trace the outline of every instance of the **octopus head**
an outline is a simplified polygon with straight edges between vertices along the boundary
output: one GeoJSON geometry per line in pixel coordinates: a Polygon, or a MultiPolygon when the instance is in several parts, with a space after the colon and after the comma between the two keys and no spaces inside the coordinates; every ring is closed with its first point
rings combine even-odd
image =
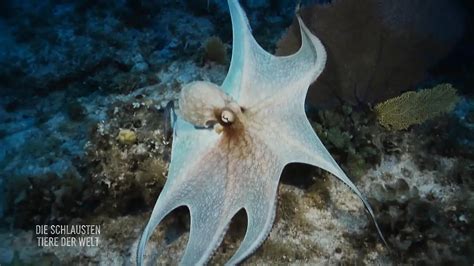
{"type": "Polygon", "coordinates": [[[231,133],[236,131],[242,127],[242,123],[244,119],[243,110],[231,97],[226,94],[216,85],[210,82],[202,81],[198,81],[187,84],[183,87],[179,99],[179,105],[181,116],[187,121],[197,127],[214,127],[214,130],[218,133],[226,132],[231,133]]]}

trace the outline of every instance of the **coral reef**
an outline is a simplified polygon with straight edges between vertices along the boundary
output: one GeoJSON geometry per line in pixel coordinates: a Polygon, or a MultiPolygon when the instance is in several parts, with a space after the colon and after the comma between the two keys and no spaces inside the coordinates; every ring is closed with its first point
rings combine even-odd
{"type": "Polygon", "coordinates": [[[80,178],[72,172],[61,177],[52,173],[46,175],[20,180],[6,180],[5,187],[9,189],[5,192],[5,214],[8,218],[3,222],[16,228],[31,229],[37,224],[44,224],[53,223],[60,224],[69,222],[73,217],[77,217],[84,214],[85,210],[81,204],[81,195],[85,185],[80,178]]]}
{"type": "Polygon", "coordinates": [[[83,194],[88,205],[97,207],[96,212],[111,215],[122,215],[135,212],[152,205],[164,184],[170,155],[170,147],[162,143],[163,139],[162,109],[158,110],[154,101],[143,96],[139,96],[134,102],[118,102],[112,105],[109,114],[110,118],[107,123],[100,123],[91,133],[91,141],[87,143],[85,158],[87,163],[85,167],[88,176],[87,187],[83,194]]]}
{"type": "Polygon", "coordinates": [[[410,176],[401,178],[391,177],[391,181],[384,186],[377,184],[372,186],[372,197],[371,202],[375,205],[389,242],[392,248],[402,263],[414,264],[453,263],[457,265],[468,265],[473,258],[464,254],[472,254],[474,248],[468,235],[472,235],[473,230],[469,228],[467,221],[471,219],[472,211],[472,205],[465,205],[470,199],[471,195],[461,195],[448,202],[443,202],[439,195],[431,194],[421,196],[416,187],[410,187],[404,178],[414,178],[410,176]]]}
{"type": "MultiPolygon", "coordinates": [[[[445,57],[462,36],[463,20],[463,12],[459,7],[447,0],[421,1],[337,0],[328,4],[305,7],[300,12],[303,19],[314,33],[319,36],[328,50],[328,60],[326,69],[309,91],[309,102],[319,106],[327,106],[338,100],[352,104],[365,103],[375,103],[398,95],[405,90],[413,88],[426,77],[428,69],[445,57]],[[434,8],[440,12],[431,12],[434,8]]],[[[287,55],[296,51],[300,44],[299,30],[295,21],[277,44],[276,55],[287,55]]]]}
{"type": "MultiPolygon", "coordinates": [[[[388,234],[388,241],[397,259],[389,259],[411,264],[453,263],[466,266],[473,258],[463,254],[471,254],[474,247],[469,236],[472,232],[468,225],[472,219],[473,211],[470,201],[472,197],[472,190],[473,160],[472,148],[462,146],[473,142],[473,128],[464,120],[472,110],[468,107],[458,106],[453,113],[461,112],[465,108],[469,111],[460,116],[446,116],[429,122],[408,133],[395,135],[376,125],[374,116],[368,124],[373,135],[372,140],[378,154],[383,154],[374,168],[370,167],[358,180],[365,180],[366,190],[370,192],[370,202],[374,205],[385,234],[388,234]],[[461,138],[455,132],[465,132],[471,137],[461,138]]],[[[357,124],[356,120],[343,120],[333,115],[329,121],[337,121],[331,125],[327,122],[316,125],[316,129],[323,130],[329,134],[336,134],[323,127],[338,125],[357,124]]],[[[360,234],[360,232],[349,236],[354,246],[360,247],[360,243],[367,243],[368,239],[373,239],[374,235],[360,234]]],[[[332,153],[344,155],[347,151],[334,149],[338,146],[333,144],[332,153]]],[[[350,141],[346,140],[343,147],[351,147],[358,140],[350,141]]],[[[351,163],[342,156],[343,166],[350,167],[351,163]]],[[[322,138],[322,142],[333,143],[333,137],[322,138]]],[[[368,109],[366,114],[359,113],[361,117],[371,117],[368,109]]],[[[362,257],[371,255],[366,252],[362,257]]],[[[323,115],[330,112],[322,111],[323,115]]],[[[363,146],[357,149],[364,150],[363,146]]]]}
{"type": "Polygon", "coordinates": [[[15,11],[16,16],[7,16],[0,24],[2,30],[1,39],[6,48],[0,54],[0,80],[1,94],[32,95],[45,95],[55,90],[67,90],[82,94],[93,92],[98,88],[103,91],[125,92],[156,83],[154,75],[165,63],[188,53],[193,49],[198,49],[213,32],[214,28],[208,18],[195,16],[182,11],[182,3],[170,1],[164,9],[159,3],[145,3],[141,1],[129,1],[93,3],[89,1],[58,3],[54,1],[46,1],[40,5],[31,6],[27,2],[11,2],[8,7],[15,11]]]}
{"type": "Polygon", "coordinates": [[[377,104],[374,109],[377,115],[378,120],[380,124],[387,128],[397,130],[406,129],[412,125],[422,123],[430,119],[432,119],[442,114],[451,112],[459,100],[456,89],[450,84],[440,84],[431,89],[426,89],[415,92],[412,91],[404,93],[398,97],[390,99],[384,102],[377,104]]]}
{"type": "MultiPolygon", "coordinates": [[[[85,157],[75,162],[74,166],[63,174],[51,172],[37,176],[23,176],[19,175],[15,178],[7,179],[5,185],[8,189],[6,195],[6,215],[13,217],[9,223],[18,228],[32,228],[34,224],[67,223],[74,217],[86,217],[95,212],[110,215],[125,214],[139,210],[154,203],[155,198],[164,184],[170,152],[168,146],[161,144],[162,134],[161,113],[157,111],[142,111],[148,108],[142,105],[135,109],[133,104],[122,104],[117,103],[110,112],[111,117],[120,117],[119,120],[111,118],[110,124],[100,124],[92,129],[90,137],[91,141],[86,144],[85,157]],[[129,127],[138,132],[121,129],[123,127],[129,127]],[[89,177],[84,180],[83,176],[89,177]]],[[[152,100],[149,107],[155,110],[152,100]]]]}
{"type": "Polygon", "coordinates": [[[30,229],[36,224],[67,223],[78,217],[88,217],[100,214],[113,217],[120,215],[138,212],[153,204],[165,180],[169,158],[169,144],[162,142],[165,129],[163,114],[164,107],[168,101],[175,99],[176,90],[181,82],[187,82],[195,77],[218,81],[223,79],[223,68],[217,67],[201,69],[189,61],[172,64],[157,74],[161,82],[154,86],[142,88],[129,95],[103,95],[98,93],[76,98],[60,92],[50,94],[43,99],[34,97],[28,100],[17,98],[0,98],[2,104],[0,126],[6,135],[0,139],[3,148],[0,152],[0,165],[2,169],[2,178],[1,189],[6,192],[1,197],[2,220],[0,225],[8,227],[30,229]],[[135,132],[137,140],[124,145],[117,137],[121,129],[135,132]]]}
{"type": "MultiPolygon", "coordinates": [[[[320,132],[321,138],[345,169],[358,174],[353,176],[374,205],[385,234],[396,256],[386,253],[377,242],[376,236],[361,211],[362,206],[345,186],[336,182],[329,174],[316,170],[307,171],[300,166],[290,167],[279,188],[276,222],[269,237],[253,257],[246,261],[244,265],[272,263],[356,263],[371,264],[452,262],[463,265],[473,259],[462,254],[472,254],[471,227],[474,211],[472,204],[473,176],[473,161],[472,149],[464,148],[462,157],[455,151],[446,149],[444,145],[461,147],[463,142],[472,140],[472,101],[457,106],[453,113],[463,115],[433,120],[402,134],[386,130],[378,124],[371,110],[357,110],[347,106],[315,113],[312,119],[314,128],[320,132]],[[467,131],[466,138],[458,138],[447,130],[457,124],[455,131],[467,131]],[[353,163],[350,150],[361,151],[356,153],[364,162],[361,166],[353,163]]],[[[156,101],[140,93],[133,97],[129,97],[110,105],[107,112],[110,118],[94,127],[91,133],[83,169],[90,178],[84,183],[76,176],[34,178],[38,185],[32,186],[27,179],[24,186],[16,184],[28,190],[14,189],[8,198],[9,202],[16,199],[17,221],[32,221],[40,223],[78,221],[102,224],[104,232],[100,248],[75,251],[71,249],[44,248],[23,249],[31,237],[27,231],[33,225],[16,223],[14,228],[25,228],[26,231],[15,231],[14,235],[0,232],[0,252],[14,261],[25,263],[57,258],[62,262],[72,261],[114,263],[132,263],[138,239],[155,198],[163,185],[169,154],[169,146],[161,142],[162,134],[154,129],[163,129],[161,108],[155,109],[156,101]],[[134,130],[138,137],[137,144],[123,145],[115,138],[122,127],[134,130]],[[11,253],[9,247],[16,247],[17,253],[11,253]]],[[[164,263],[178,263],[189,236],[189,216],[185,210],[179,209],[170,214],[152,237],[148,254],[161,254],[160,261],[164,263]]],[[[211,263],[220,264],[228,260],[237,248],[245,232],[246,216],[239,215],[234,221],[211,263]]]]}
{"type": "MultiPolygon", "coordinates": [[[[171,128],[167,116],[182,86],[195,79],[222,84],[227,66],[205,59],[205,43],[212,36],[219,36],[227,50],[232,38],[225,0],[108,1],[26,1],[0,1],[0,196],[0,265],[98,264],[109,265],[133,265],[139,237],[166,179],[170,157],[171,128]],[[102,228],[99,247],[38,247],[34,232],[36,224],[99,224],[102,228]],[[134,132],[136,140],[120,142],[120,131],[134,132]]],[[[474,10],[474,4],[468,0],[406,0],[394,1],[366,0],[302,1],[301,15],[307,24],[322,25],[311,29],[322,38],[329,55],[326,72],[313,87],[307,110],[313,127],[336,160],[371,202],[391,249],[391,253],[381,245],[360,204],[347,187],[339,183],[328,173],[304,165],[292,164],[284,169],[277,197],[276,220],[269,237],[244,265],[290,264],[295,265],[358,264],[366,265],[439,264],[473,265],[474,159],[473,43],[474,21],[471,14],[464,29],[462,16],[474,10]],[[450,113],[400,131],[390,130],[381,126],[369,104],[400,95],[401,91],[430,86],[450,82],[458,91],[459,101],[450,113]],[[444,57],[458,39],[463,29],[467,31],[452,53],[433,68],[435,62],[444,57]],[[330,105],[337,99],[345,104],[329,109],[316,109],[330,105]]],[[[294,1],[242,1],[258,44],[272,52],[281,34],[294,17],[294,1]]],[[[180,208],[168,215],[152,236],[147,252],[151,261],[165,265],[179,263],[189,238],[190,216],[186,208],[180,208]]],[[[236,216],[210,264],[224,264],[236,251],[245,235],[247,218],[243,211],[236,216]]],[[[299,37],[294,24],[278,45],[278,55],[297,50],[299,37]]]]}
{"type": "Polygon", "coordinates": [[[370,113],[369,110],[362,111],[358,111],[347,105],[345,105],[335,109],[319,111],[313,118],[313,127],[331,152],[335,154],[334,156],[337,161],[342,163],[343,167],[347,167],[348,172],[350,172],[352,177],[356,179],[364,174],[368,168],[379,163],[382,155],[388,150],[388,142],[397,141],[393,137],[376,124],[375,116],[370,113]]]}

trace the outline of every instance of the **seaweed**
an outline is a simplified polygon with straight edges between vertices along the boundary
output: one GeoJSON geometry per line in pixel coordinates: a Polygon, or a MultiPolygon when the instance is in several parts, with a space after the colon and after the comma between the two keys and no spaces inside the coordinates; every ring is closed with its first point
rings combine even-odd
{"type": "Polygon", "coordinates": [[[216,36],[213,36],[208,38],[203,48],[204,49],[204,53],[203,57],[204,61],[209,61],[224,65],[227,63],[228,57],[226,47],[225,45],[220,38],[216,36]]]}
{"type": "Polygon", "coordinates": [[[280,220],[284,220],[286,222],[285,225],[289,231],[291,227],[292,228],[299,231],[305,232],[309,232],[315,227],[305,218],[305,207],[302,203],[301,197],[293,192],[289,191],[280,191],[278,197],[279,195],[279,202],[276,217],[276,223],[280,220]]]}
{"type": "Polygon", "coordinates": [[[86,182],[88,186],[83,196],[94,208],[96,213],[101,213],[111,216],[122,215],[139,212],[152,205],[159,194],[166,180],[170,147],[162,144],[164,124],[159,123],[163,118],[161,112],[156,112],[151,101],[143,96],[132,103],[120,102],[110,107],[110,120],[105,124],[100,124],[91,132],[90,141],[86,150],[85,163],[89,178],[86,182]]]}
{"type": "Polygon", "coordinates": [[[317,133],[321,138],[321,140],[328,148],[334,156],[336,160],[342,164],[343,168],[348,168],[352,177],[356,179],[361,176],[371,167],[379,163],[381,159],[381,155],[387,150],[384,143],[385,141],[397,142],[397,140],[392,138],[392,135],[388,135],[381,127],[376,124],[375,117],[368,109],[362,110],[356,110],[347,105],[331,110],[323,110],[318,112],[313,118],[313,127],[317,133]]]}
{"type": "Polygon", "coordinates": [[[410,187],[405,180],[400,178],[384,187],[380,185],[373,189],[373,198],[369,199],[375,208],[379,220],[395,255],[400,262],[411,264],[426,264],[453,263],[457,265],[467,265],[471,258],[463,256],[473,251],[474,246],[470,243],[468,235],[472,230],[467,227],[466,220],[458,217],[464,217],[465,213],[473,213],[465,207],[468,199],[459,198],[449,203],[443,203],[435,196],[421,197],[416,187],[410,187]]]}

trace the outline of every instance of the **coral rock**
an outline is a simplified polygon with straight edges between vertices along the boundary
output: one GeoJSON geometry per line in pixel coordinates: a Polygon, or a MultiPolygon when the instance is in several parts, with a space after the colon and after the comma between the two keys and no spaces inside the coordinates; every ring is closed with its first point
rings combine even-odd
{"type": "Polygon", "coordinates": [[[133,144],[137,142],[137,137],[135,132],[131,130],[125,129],[121,129],[117,137],[117,139],[120,143],[125,144],[129,144],[127,145],[133,144]]]}

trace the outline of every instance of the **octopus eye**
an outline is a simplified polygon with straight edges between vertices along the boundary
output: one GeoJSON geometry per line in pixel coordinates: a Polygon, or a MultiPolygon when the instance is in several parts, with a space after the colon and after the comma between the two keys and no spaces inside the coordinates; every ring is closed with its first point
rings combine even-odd
{"type": "Polygon", "coordinates": [[[229,109],[228,108],[224,108],[221,113],[221,120],[224,125],[228,125],[232,124],[235,120],[235,116],[234,112],[233,112],[229,109]]]}

